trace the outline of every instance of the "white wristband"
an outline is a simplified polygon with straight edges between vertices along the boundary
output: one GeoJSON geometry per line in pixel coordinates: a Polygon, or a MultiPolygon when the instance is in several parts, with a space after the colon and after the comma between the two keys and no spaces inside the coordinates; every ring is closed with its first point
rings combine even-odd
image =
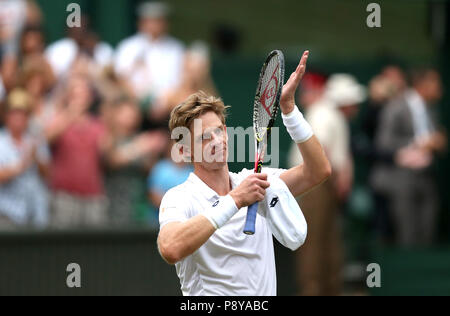
{"type": "Polygon", "coordinates": [[[230,195],[227,195],[222,197],[213,204],[211,208],[201,214],[206,217],[212,224],[217,230],[224,225],[233,215],[237,213],[238,209],[234,200],[230,195]]]}
{"type": "Polygon", "coordinates": [[[286,127],[289,134],[293,140],[293,141],[297,143],[301,143],[307,141],[313,134],[312,128],[308,122],[304,118],[302,114],[299,110],[297,106],[295,106],[293,111],[286,115],[282,114],[283,123],[286,127]]]}

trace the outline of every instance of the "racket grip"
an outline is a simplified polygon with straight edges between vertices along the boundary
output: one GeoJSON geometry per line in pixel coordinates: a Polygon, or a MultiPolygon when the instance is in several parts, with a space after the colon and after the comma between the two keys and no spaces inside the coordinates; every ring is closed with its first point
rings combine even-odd
{"type": "Polygon", "coordinates": [[[255,202],[248,207],[245,225],[244,228],[244,233],[248,235],[253,235],[255,232],[255,225],[257,212],[258,206],[258,202],[255,202]]]}

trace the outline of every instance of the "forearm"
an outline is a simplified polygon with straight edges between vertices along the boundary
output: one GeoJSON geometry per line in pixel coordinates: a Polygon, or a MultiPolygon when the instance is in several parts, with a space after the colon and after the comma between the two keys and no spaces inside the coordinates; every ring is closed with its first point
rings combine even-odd
{"type": "Polygon", "coordinates": [[[19,166],[15,166],[15,167],[4,168],[0,169],[0,184],[5,183],[11,180],[16,177],[20,174],[20,168],[19,166]]]}
{"type": "Polygon", "coordinates": [[[49,167],[48,163],[44,163],[39,161],[37,161],[38,170],[41,177],[43,178],[47,178],[49,174],[49,167]]]}
{"type": "MultiPolygon", "coordinates": [[[[172,264],[177,262],[188,256],[194,252],[204,244],[216,230],[223,226],[238,210],[236,203],[230,195],[221,197],[213,207],[209,209],[202,210],[200,214],[182,222],[167,223],[161,230],[158,240],[158,244],[161,255],[168,263],[172,264]]],[[[163,200],[161,208],[162,212],[168,212],[165,209],[163,200]]],[[[160,219],[164,223],[164,218],[165,214],[160,214],[160,219]]]]}
{"type": "Polygon", "coordinates": [[[305,176],[309,179],[314,182],[320,182],[329,176],[330,170],[331,172],[331,167],[329,162],[321,145],[316,136],[312,136],[310,139],[305,142],[297,144],[297,146],[300,151],[303,158],[304,172],[305,176]]]}
{"type": "Polygon", "coordinates": [[[309,191],[327,179],[331,173],[331,167],[322,147],[318,140],[314,135],[306,141],[302,143],[298,143],[297,146],[300,151],[303,158],[303,162],[301,165],[291,168],[279,176],[287,185],[293,195],[298,196],[309,191]]]}
{"type": "Polygon", "coordinates": [[[161,229],[158,239],[158,247],[162,256],[168,263],[173,264],[192,254],[204,244],[209,239],[216,229],[206,217],[202,215],[198,215],[182,223],[178,222],[168,224],[161,229]]]}

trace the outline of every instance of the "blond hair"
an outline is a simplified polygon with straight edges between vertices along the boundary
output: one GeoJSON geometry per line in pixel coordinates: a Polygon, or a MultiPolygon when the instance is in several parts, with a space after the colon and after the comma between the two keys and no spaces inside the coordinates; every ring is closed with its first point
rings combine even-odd
{"type": "MultiPolygon", "coordinates": [[[[219,98],[209,95],[202,91],[198,91],[190,96],[183,102],[175,107],[172,111],[170,116],[169,125],[170,133],[177,127],[184,127],[189,128],[194,119],[195,119],[207,112],[212,111],[217,115],[223,124],[225,124],[225,119],[227,115],[226,111],[230,106],[225,106],[224,102],[219,98]]],[[[179,139],[175,140],[178,142],[182,139],[182,135],[180,135],[179,139]]]]}

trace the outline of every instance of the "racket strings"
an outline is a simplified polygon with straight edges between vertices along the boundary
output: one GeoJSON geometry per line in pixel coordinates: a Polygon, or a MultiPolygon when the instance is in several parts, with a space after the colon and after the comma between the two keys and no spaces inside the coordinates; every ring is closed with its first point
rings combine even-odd
{"type": "Polygon", "coordinates": [[[255,131],[261,142],[266,133],[270,121],[274,116],[275,104],[277,97],[277,92],[281,83],[281,70],[280,63],[277,56],[273,56],[268,63],[261,78],[261,84],[259,88],[259,95],[255,102],[255,111],[254,115],[255,131]]]}

